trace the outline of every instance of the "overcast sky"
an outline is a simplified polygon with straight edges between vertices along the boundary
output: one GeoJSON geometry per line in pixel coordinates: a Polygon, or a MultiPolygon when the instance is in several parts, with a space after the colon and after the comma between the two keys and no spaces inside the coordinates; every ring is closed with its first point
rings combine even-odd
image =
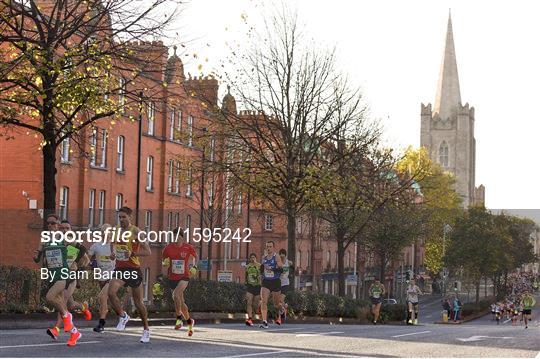
{"type": "MultiPolygon", "coordinates": [[[[540,99],[540,2],[536,1],[397,0],[337,1],[294,0],[287,2],[297,9],[301,21],[305,26],[305,32],[323,44],[337,47],[340,65],[354,83],[361,87],[372,115],[382,120],[385,128],[387,142],[396,148],[420,145],[420,103],[433,103],[442,56],[449,9],[451,8],[462,100],[475,107],[477,152],[477,183],[486,185],[486,204],[488,208],[540,208],[540,117],[538,110],[540,99]]],[[[186,45],[187,54],[197,53],[198,58],[186,62],[186,71],[197,75],[199,64],[205,73],[216,67],[229,55],[227,44],[241,43],[248,27],[262,25],[261,1],[247,0],[192,0],[179,19],[180,36],[182,40],[191,40],[186,45]]]]}

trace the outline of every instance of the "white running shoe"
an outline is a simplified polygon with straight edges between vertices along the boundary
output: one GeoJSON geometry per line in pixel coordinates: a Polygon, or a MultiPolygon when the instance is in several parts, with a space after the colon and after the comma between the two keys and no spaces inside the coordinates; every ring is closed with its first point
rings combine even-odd
{"type": "Polygon", "coordinates": [[[140,340],[141,343],[148,343],[150,340],[150,330],[143,330],[143,332],[142,336],[140,340]]]}
{"type": "Polygon", "coordinates": [[[120,331],[124,331],[126,326],[126,325],[130,319],[129,315],[126,312],[124,317],[120,316],[119,315],[119,320],[117,326],[116,325],[116,330],[120,331]]]}

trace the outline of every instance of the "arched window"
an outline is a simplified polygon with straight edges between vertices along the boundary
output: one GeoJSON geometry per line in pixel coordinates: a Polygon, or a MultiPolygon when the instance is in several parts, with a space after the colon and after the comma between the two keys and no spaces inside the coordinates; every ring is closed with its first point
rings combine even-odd
{"type": "Polygon", "coordinates": [[[448,168],[449,160],[449,149],[447,144],[444,140],[440,145],[439,150],[439,162],[443,168],[448,168]]]}

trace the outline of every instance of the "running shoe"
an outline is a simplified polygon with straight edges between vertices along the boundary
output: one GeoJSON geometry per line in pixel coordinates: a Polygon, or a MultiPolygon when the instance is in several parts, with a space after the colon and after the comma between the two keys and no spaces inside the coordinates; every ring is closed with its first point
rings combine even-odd
{"type": "Polygon", "coordinates": [[[130,316],[125,312],[123,317],[121,316],[119,316],[119,320],[117,325],[116,330],[121,331],[125,330],[126,325],[130,319],[130,316]]]}
{"type": "Polygon", "coordinates": [[[57,340],[57,339],[59,335],[59,329],[56,327],[52,327],[54,328],[48,328],[46,332],[53,340],[57,340]]]}
{"type": "Polygon", "coordinates": [[[277,325],[281,325],[282,323],[281,318],[282,317],[278,316],[275,321],[275,322],[277,325]]]}
{"type": "Polygon", "coordinates": [[[418,320],[416,318],[414,321],[414,325],[417,325],[418,324],[418,320]]]}
{"type": "Polygon", "coordinates": [[[82,336],[82,334],[76,329],[75,328],[75,332],[71,333],[69,340],[67,342],[67,346],[75,346],[77,342],[82,336]]]}
{"type": "Polygon", "coordinates": [[[100,323],[95,327],[94,326],[93,331],[98,333],[102,333],[104,330],[104,326],[100,323]]]}
{"type": "Polygon", "coordinates": [[[64,333],[65,332],[70,332],[73,328],[74,327],[72,319],[72,314],[68,312],[67,313],[63,318],[64,333]]]}
{"type": "Polygon", "coordinates": [[[253,326],[253,322],[252,318],[248,318],[245,323],[247,327],[248,326],[253,326]]]}
{"type": "Polygon", "coordinates": [[[259,328],[266,329],[270,328],[269,327],[267,321],[263,321],[260,325],[259,328]]]}
{"type": "Polygon", "coordinates": [[[175,325],[174,329],[176,330],[180,330],[181,329],[183,325],[183,321],[181,319],[177,319],[175,325]]]}
{"type": "Polygon", "coordinates": [[[87,303],[86,301],[82,304],[83,306],[82,314],[83,314],[85,320],[89,321],[92,319],[92,315],[89,309],[88,301],[87,303]]]}
{"type": "Polygon", "coordinates": [[[188,321],[188,336],[190,337],[192,336],[194,331],[193,328],[195,323],[194,319],[190,318],[188,321]]]}
{"type": "Polygon", "coordinates": [[[141,343],[148,343],[150,340],[150,331],[145,329],[144,331],[143,329],[143,333],[140,340],[141,343]]]}

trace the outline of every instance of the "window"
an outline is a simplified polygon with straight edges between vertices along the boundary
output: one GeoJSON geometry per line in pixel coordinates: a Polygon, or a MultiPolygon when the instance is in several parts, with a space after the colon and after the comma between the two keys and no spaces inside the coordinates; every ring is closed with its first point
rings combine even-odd
{"type": "Polygon", "coordinates": [[[94,220],[95,214],[94,216],[95,209],[94,211],[95,205],[95,198],[96,190],[94,189],[90,189],[89,196],[89,200],[88,211],[89,209],[88,216],[88,227],[91,228],[94,226],[94,220]]]}
{"type": "Polygon", "coordinates": [[[190,231],[191,229],[191,215],[187,215],[186,217],[186,221],[185,224],[186,222],[185,229],[186,229],[190,232],[188,233],[192,232],[190,231]]]}
{"type": "Polygon", "coordinates": [[[233,201],[231,191],[231,186],[227,179],[225,195],[226,213],[226,218],[230,217],[233,211],[233,201]]]}
{"type": "Polygon", "coordinates": [[[170,117],[169,136],[169,140],[172,141],[175,139],[175,132],[174,134],[175,128],[175,118],[176,114],[175,113],[175,108],[171,109],[170,117]]]}
{"type": "Polygon", "coordinates": [[[117,171],[124,171],[124,144],[125,140],[124,136],[119,136],[117,142],[117,171]]]}
{"type": "Polygon", "coordinates": [[[61,163],[69,163],[70,157],[70,138],[68,137],[63,140],[61,144],[61,163]]]}
{"type": "Polygon", "coordinates": [[[107,143],[107,131],[106,129],[102,129],[101,138],[101,150],[100,167],[105,168],[106,166],[107,143]]]}
{"type": "Polygon", "coordinates": [[[215,146],[216,142],[214,137],[212,137],[210,144],[210,162],[213,162],[215,158],[215,146]]]}
{"type": "Polygon", "coordinates": [[[190,197],[193,195],[192,190],[192,170],[191,165],[188,169],[187,176],[187,187],[186,196],[190,197]]]}
{"type": "Polygon", "coordinates": [[[145,216],[144,227],[146,232],[148,232],[151,230],[152,226],[152,212],[150,211],[145,211],[145,216]]]}
{"type": "Polygon", "coordinates": [[[242,194],[240,194],[242,193],[238,194],[237,199],[237,214],[241,214],[242,212],[242,194]]]}
{"type": "Polygon", "coordinates": [[[330,260],[331,255],[330,251],[327,251],[326,256],[326,260],[328,268],[331,264],[330,260]]]}
{"type": "Polygon", "coordinates": [[[176,164],[176,173],[175,180],[174,193],[179,194],[180,192],[180,176],[181,174],[180,161],[177,161],[176,164]]]}
{"type": "Polygon", "coordinates": [[[119,110],[120,113],[124,113],[125,111],[125,105],[126,85],[126,81],[124,78],[120,78],[119,81],[119,96],[118,100],[119,110]]]}
{"type": "Polygon", "coordinates": [[[182,124],[182,111],[178,110],[177,112],[178,116],[176,124],[176,129],[175,140],[179,140],[181,134],[182,124]]]}
{"type": "Polygon", "coordinates": [[[449,149],[447,144],[444,140],[440,145],[439,150],[439,161],[440,165],[444,168],[448,168],[449,164],[449,149]]]}
{"type": "Polygon", "coordinates": [[[106,192],[104,191],[100,191],[99,195],[98,206],[98,216],[99,226],[101,226],[104,224],[105,210],[105,196],[106,192]]]}
{"type": "Polygon", "coordinates": [[[306,254],[305,257],[306,258],[305,261],[306,264],[305,265],[306,268],[311,267],[310,256],[310,250],[308,250],[304,253],[306,254]]]}
{"type": "Polygon", "coordinates": [[[116,218],[116,223],[119,224],[119,219],[118,212],[123,205],[123,195],[120,193],[119,192],[116,196],[115,202],[116,218]]]}
{"type": "Polygon", "coordinates": [[[302,253],[301,250],[298,250],[296,255],[297,261],[297,266],[298,268],[302,268],[302,262],[301,257],[302,253]]]}
{"type": "Polygon", "coordinates": [[[151,156],[150,155],[147,159],[147,166],[146,170],[147,174],[147,181],[146,190],[148,191],[152,191],[153,189],[153,157],[151,156]]]}
{"type": "Polygon", "coordinates": [[[265,222],[264,226],[265,230],[270,231],[273,229],[273,216],[269,214],[266,214],[265,217],[265,222]]]}
{"type": "Polygon", "coordinates": [[[143,299],[144,301],[148,301],[149,299],[149,284],[150,272],[150,268],[145,268],[143,278],[143,289],[144,287],[143,294],[143,299]]]}
{"type": "Polygon", "coordinates": [[[178,228],[180,225],[180,214],[178,211],[176,214],[175,212],[174,219],[174,228],[178,228]]]}
{"type": "Polygon", "coordinates": [[[154,131],[155,113],[155,104],[154,102],[150,102],[148,105],[148,110],[147,108],[148,114],[147,112],[148,122],[148,135],[154,135],[154,131]]]}
{"type": "Polygon", "coordinates": [[[172,212],[168,212],[167,219],[167,230],[171,231],[173,228],[173,214],[172,212]]]}
{"type": "Polygon", "coordinates": [[[96,166],[97,160],[97,152],[96,154],[97,148],[97,128],[93,127],[95,128],[92,128],[92,132],[90,142],[90,165],[92,166],[96,166]]]}
{"type": "Polygon", "coordinates": [[[213,206],[214,192],[214,179],[212,179],[211,184],[209,188],[208,194],[209,200],[209,206],[213,206]]]}
{"type": "Polygon", "coordinates": [[[192,146],[193,144],[193,118],[192,116],[188,116],[187,122],[188,146],[192,146]]]}
{"type": "Polygon", "coordinates": [[[173,189],[173,177],[175,168],[173,160],[170,160],[168,166],[168,174],[167,191],[170,193],[172,193],[173,189]]]}
{"type": "Polygon", "coordinates": [[[68,210],[69,192],[69,188],[67,187],[62,187],[61,190],[60,194],[59,209],[60,209],[59,213],[60,217],[62,220],[66,220],[68,217],[68,210]]]}
{"type": "Polygon", "coordinates": [[[344,262],[344,266],[350,267],[350,254],[351,253],[347,252],[345,254],[344,262]]]}

